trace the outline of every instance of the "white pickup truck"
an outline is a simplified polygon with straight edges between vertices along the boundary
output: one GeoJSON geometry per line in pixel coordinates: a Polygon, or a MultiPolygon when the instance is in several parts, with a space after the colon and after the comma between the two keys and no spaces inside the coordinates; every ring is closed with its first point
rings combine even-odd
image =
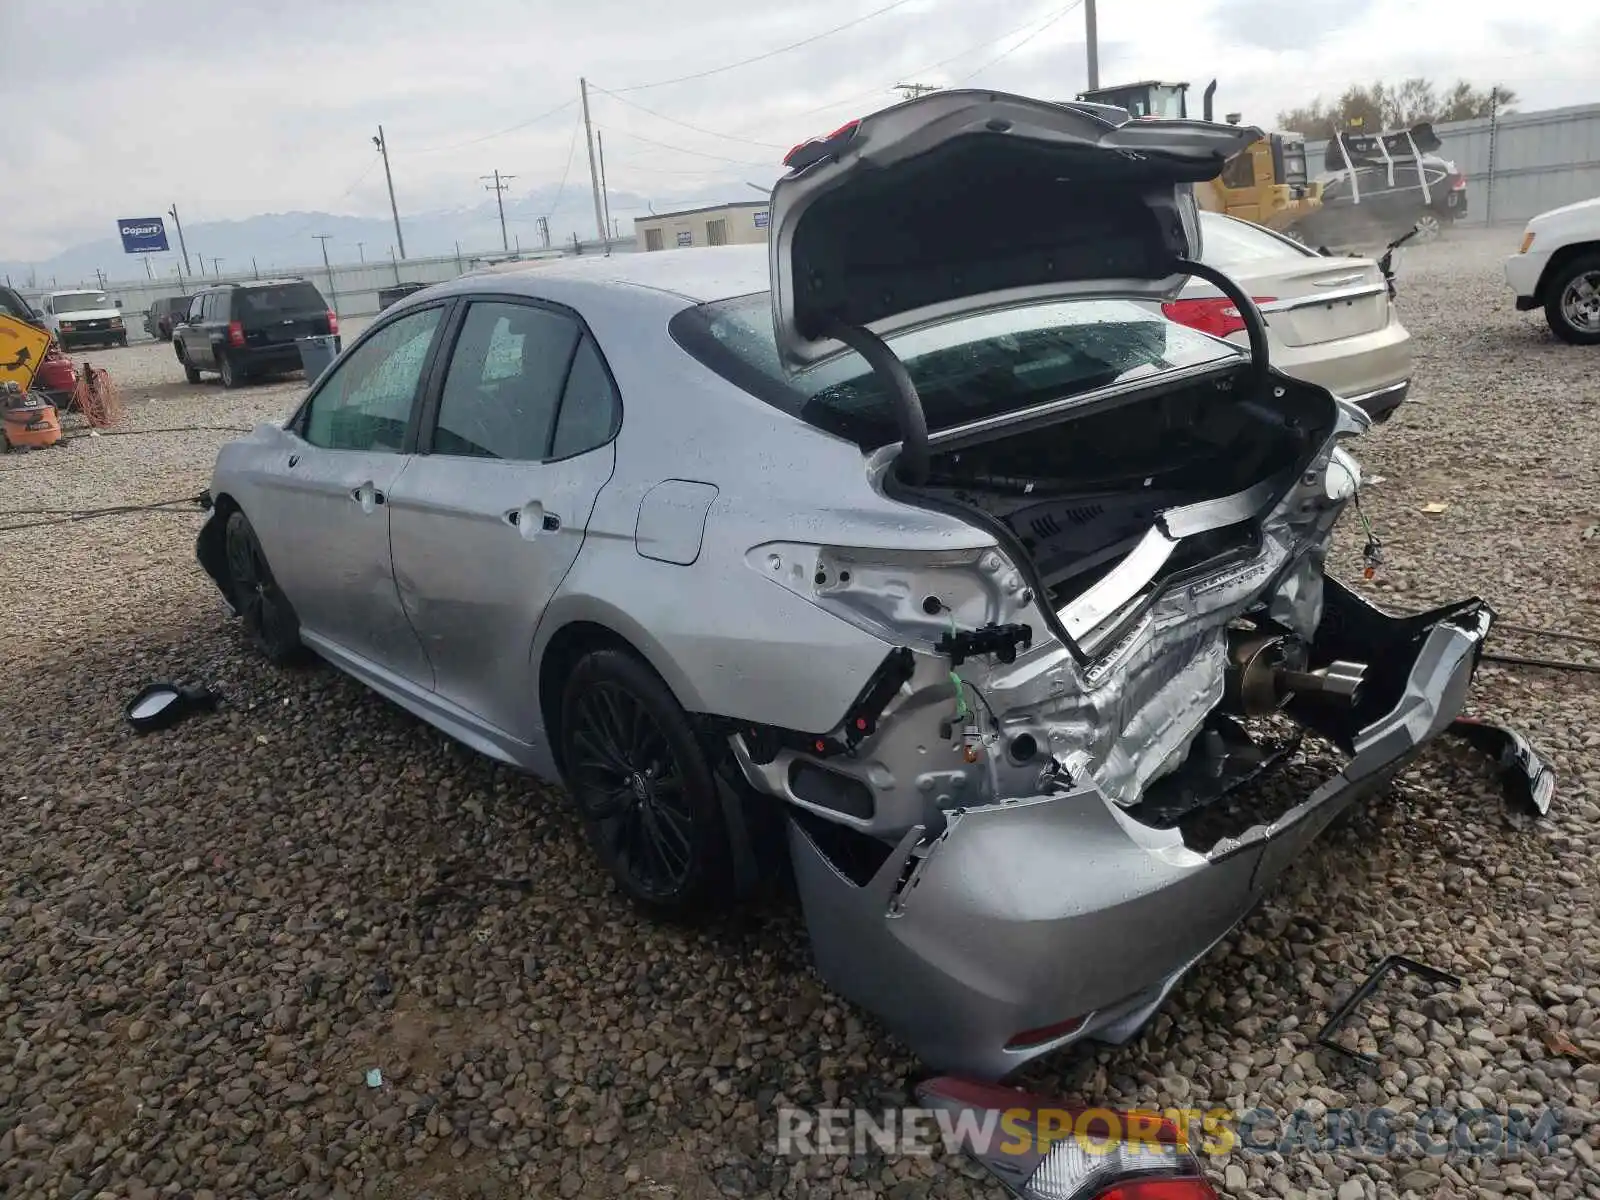
{"type": "Polygon", "coordinates": [[[1572,344],[1600,345],[1600,197],[1561,207],[1536,216],[1527,224],[1518,252],[1506,259],[1505,275],[1516,296],[1516,308],[1523,311],[1543,307],[1551,330],[1559,338],[1572,344]]]}

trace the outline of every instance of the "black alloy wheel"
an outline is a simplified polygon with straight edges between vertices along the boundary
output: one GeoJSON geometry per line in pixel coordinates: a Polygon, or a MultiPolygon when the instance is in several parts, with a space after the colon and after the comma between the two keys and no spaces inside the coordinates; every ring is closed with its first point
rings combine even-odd
{"type": "Polygon", "coordinates": [[[589,652],[575,667],[565,690],[561,723],[564,774],[594,849],[626,893],[646,907],[684,915],[726,903],[733,895],[728,848],[713,773],[690,720],[657,675],[640,660],[620,649],[589,652]]]}

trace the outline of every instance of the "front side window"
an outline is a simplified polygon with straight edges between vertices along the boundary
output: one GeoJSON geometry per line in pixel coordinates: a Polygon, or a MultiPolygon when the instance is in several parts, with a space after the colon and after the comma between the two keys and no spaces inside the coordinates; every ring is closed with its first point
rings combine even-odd
{"type": "Polygon", "coordinates": [[[431,449],[434,453],[522,461],[539,461],[548,457],[553,423],[581,330],[573,318],[544,308],[508,302],[481,301],[471,304],[454,349],[441,394],[431,449]]]}
{"type": "Polygon", "coordinates": [[[399,453],[403,449],[406,430],[443,309],[434,307],[411,312],[370,335],[334,366],[310,402],[304,425],[306,442],[327,449],[399,453]]]}
{"type": "MultiPolygon", "coordinates": [[[[888,344],[910,372],[931,430],[944,429],[1177,368],[1240,359],[1240,352],[1226,344],[1165,319],[1155,306],[1128,300],[1068,300],[1011,306],[963,315],[889,337],[888,344]]],[[[844,352],[792,376],[780,365],[775,343],[769,293],[759,293],[685,310],[673,319],[670,332],[682,347],[719,374],[789,414],[868,448],[894,442],[900,437],[892,403],[878,378],[855,352],[844,352]]]]}

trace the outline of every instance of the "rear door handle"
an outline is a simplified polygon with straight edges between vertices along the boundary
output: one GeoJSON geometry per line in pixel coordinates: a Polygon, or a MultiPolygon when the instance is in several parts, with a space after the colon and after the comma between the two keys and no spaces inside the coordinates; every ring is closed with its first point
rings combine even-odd
{"type": "Polygon", "coordinates": [[[360,505],[364,513],[371,513],[376,507],[386,504],[386,497],[383,491],[377,488],[372,482],[368,481],[351,490],[349,494],[351,499],[360,505]]]}
{"type": "Polygon", "coordinates": [[[540,501],[531,501],[521,507],[504,512],[502,519],[509,525],[517,530],[525,540],[530,540],[543,532],[557,532],[561,526],[559,515],[546,511],[540,501]]]}

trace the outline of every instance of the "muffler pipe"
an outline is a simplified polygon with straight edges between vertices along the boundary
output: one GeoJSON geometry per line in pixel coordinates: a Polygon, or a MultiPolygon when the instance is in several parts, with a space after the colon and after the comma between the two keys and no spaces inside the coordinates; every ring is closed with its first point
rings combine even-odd
{"type": "Polygon", "coordinates": [[[1311,698],[1353,706],[1357,703],[1369,665],[1340,659],[1318,669],[1303,669],[1304,647],[1282,636],[1270,634],[1235,635],[1228,647],[1229,664],[1225,678],[1225,701],[1231,711],[1248,716],[1265,715],[1279,710],[1294,697],[1311,698]]]}
{"type": "Polygon", "coordinates": [[[1368,664],[1337,660],[1326,667],[1311,671],[1280,670],[1276,672],[1278,686],[1284,693],[1305,696],[1317,696],[1340,701],[1353,707],[1357,703],[1368,664]]]}

